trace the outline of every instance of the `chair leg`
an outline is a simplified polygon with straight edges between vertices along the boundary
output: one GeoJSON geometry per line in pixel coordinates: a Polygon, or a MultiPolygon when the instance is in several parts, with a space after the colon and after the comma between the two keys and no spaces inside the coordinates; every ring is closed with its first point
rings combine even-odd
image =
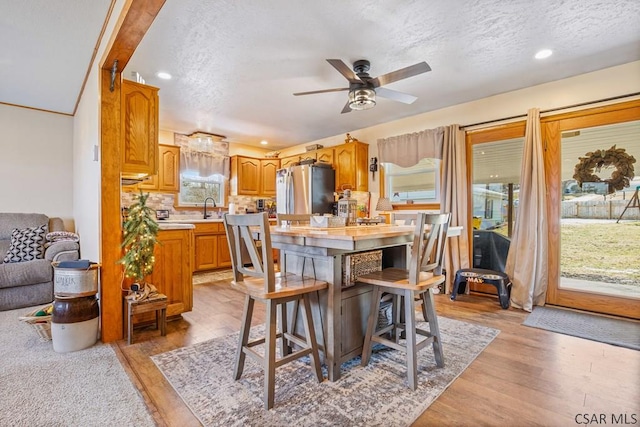
{"type": "Polygon", "coordinates": [[[427,312],[430,333],[433,337],[433,349],[437,367],[444,367],[444,358],[440,334],[436,313],[433,298],[432,290],[430,289],[423,294],[423,309],[427,312]]]}
{"type": "Polygon", "coordinates": [[[401,296],[393,294],[393,317],[394,327],[393,331],[396,343],[399,343],[401,336],[400,328],[398,327],[401,323],[402,319],[401,318],[402,308],[401,304],[402,300],[401,296]]]}
{"type": "Polygon", "coordinates": [[[372,346],[371,343],[371,339],[376,330],[378,319],[378,315],[382,293],[379,287],[373,284],[372,298],[370,306],[370,311],[368,319],[367,330],[365,336],[361,358],[361,366],[367,366],[370,359],[372,346]]]}
{"type": "Polygon", "coordinates": [[[311,348],[310,359],[319,383],[323,381],[323,377],[320,364],[318,348],[312,314],[309,293],[303,295],[303,315],[302,315],[306,338],[307,345],[311,348]]]}
{"type": "Polygon", "coordinates": [[[280,343],[281,347],[281,353],[282,357],[290,354],[291,350],[290,344],[285,335],[288,331],[287,314],[287,303],[282,303],[277,305],[279,306],[278,314],[278,318],[277,322],[280,326],[280,329],[282,337],[280,343]]]}
{"type": "Polygon", "coordinates": [[[404,296],[405,318],[406,350],[407,372],[409,389],[416,390],[417,386],[417,361],[416,338],[416,324],[414,304],[414,296],[412,291],[406,290],[404,296]]]}
{"type": "Polygon", "coordinates": [[[236,355],[234,374],[234,380],[240,379],[243,371],[245,359],[244,347],[247,345],[249,336],[252,315],[253,313],[254,301],[248,294],[245,298],[245,302],[243,312],[243,323],[240,332],[240,337],[236,355]]]}
{"type": "Polygon", "coordinates": [[[426,309],[426,305],[424,302],[425,295],[424,294],[421,294],[419,298],[420,304],[421,307],[424,320],[424,321],[428,322],[429,321],[429,317],[427,312],[426,309]]]}
{"type": "Polygon", "coordinates": [[[266,410],[273,408],[274,403],[275,377],[276,348],[277,316],[277,303],[271,299],[266,302],[266,313],[267,311],[265,338],[265,345],[263,365],[264,375],[264,390],[263,399],[266,410]]]}

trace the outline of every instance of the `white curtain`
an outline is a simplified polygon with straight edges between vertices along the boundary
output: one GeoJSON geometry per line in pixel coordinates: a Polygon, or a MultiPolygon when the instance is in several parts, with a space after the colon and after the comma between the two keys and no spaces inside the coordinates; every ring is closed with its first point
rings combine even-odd
{"type": "Polygon", "coordinates": [[[444,131],[444,127],[440,127],[435,129],[430,129],[419,132],[390,137],[378,140],[378,156],[380,163],[393,163],[401,167],[409,167],[415,165],[423,158],[442,158],[442,144],[444,131]]]}
{"type": "Polygon", "coordinates": [[[548,240],[548,223],[546,219],[546,189],[542,141],[541,134],[539,109],[529,109],[527,118],[520,184],[519,203],[516,213],[516,219],[506,264],[506,272],[512,280],[511,301],[512,305],[527,311],[532,311],[534,305],[544,305],[548,282],[548,260],[547,256],[548,240]]]}
{"type": "Polygon", "coordinates": [[[182,147],[180,151],[180,173],[183,174],[187,172],[204,178],[215,174],[219,174],[228,177],[229,175],[229,158],[226,156],[217,155],[205,152],[193,150],[182,147]]]}
{"type": "Polygon", "coordinates": [[[452,212],[451,226],[461,226],[466,227],[459,237],[448,238],[446,247],[445,260],[446,277],[445,292],[450,294],[452,279],[459,269],[469,268],[469,248],[468,233],[466,232],[468,209],[467,201],[468,189],[466,159],[465,134],[458,125],[451,125],[444,128],[443,136],[441,194],[440,212],[445,213],[452,212]]]}

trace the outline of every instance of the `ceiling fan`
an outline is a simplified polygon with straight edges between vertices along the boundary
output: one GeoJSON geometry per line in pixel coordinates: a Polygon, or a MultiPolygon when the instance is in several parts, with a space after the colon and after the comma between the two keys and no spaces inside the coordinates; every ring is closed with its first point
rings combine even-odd
{"type": "Polygon", "coordinates": [[[426,62],[422,62],[373,78],[368,73],[371,63],[367,60],[359,60],[354,62],[353,67],[353,72],[341,59],[327,59],[328,62],[349,81],[349,87],[296,93],[292,94],[296,96],[332,92],[345,91],[349,91],[348,100],[341,113],[347,113],[353,110],[363,110],[373,108],[376,104],[376,95],[407,104],[413,103],[417,97],[404,93],[381,87],[384,85],[431,71],[430,67],[426,62]]]}

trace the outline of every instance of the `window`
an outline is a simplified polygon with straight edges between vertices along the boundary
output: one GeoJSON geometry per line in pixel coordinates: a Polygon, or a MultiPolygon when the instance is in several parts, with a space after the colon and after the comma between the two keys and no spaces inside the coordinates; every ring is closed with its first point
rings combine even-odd
{"type": "Polygon", "coordinates": [[[225,194],[226,184],[229,178],[229,157],[209,152],[183,148],[180,155],[180,181],[179,206],[201,206],[206,198],[211,197],[217,206],[225,206],[225,194]]]}
{"type": "Polygon", "coordinates": [[[191,206],[202,205],[207,196],[213,198],[217,206],[224,206],[224,200],[225,177],[220,174],[216,174],[205,177],[201,177],[195,174],[184,173],[180,175],[180,183],[179,206],[191,206]]]}
{"type": "Polygon", "coordinates": [[[383,163],[385,182],[384,180],[385,195],[394,203],[410,202],[419,203],[439,203],[440,199],[440,168],[441,160],[432,158],[423,158],[416,165],[404,168],[391,163],[383,163]]]}

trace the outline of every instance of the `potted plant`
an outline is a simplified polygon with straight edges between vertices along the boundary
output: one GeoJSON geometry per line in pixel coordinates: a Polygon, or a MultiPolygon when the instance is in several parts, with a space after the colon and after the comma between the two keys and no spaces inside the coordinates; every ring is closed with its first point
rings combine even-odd
{"type": "Polygon", "coordinates": [[[123,224],[124,228],[123,241],[120,247],[124,248],[125,255],[117,262],[124,265],[125,269],[124,273],[126,278],[132,278],[138,286],[140,290],[144,289],[144,278],[152,273],[155,264],[154,249],[156,244],[158,243],[157,238],[159,227],[155,219],[154,210],[146,205],[149,193],[145,194],[140,190],[140,194],[136,196],[136,202],[130,206],[127,218],[123,224]]]}

